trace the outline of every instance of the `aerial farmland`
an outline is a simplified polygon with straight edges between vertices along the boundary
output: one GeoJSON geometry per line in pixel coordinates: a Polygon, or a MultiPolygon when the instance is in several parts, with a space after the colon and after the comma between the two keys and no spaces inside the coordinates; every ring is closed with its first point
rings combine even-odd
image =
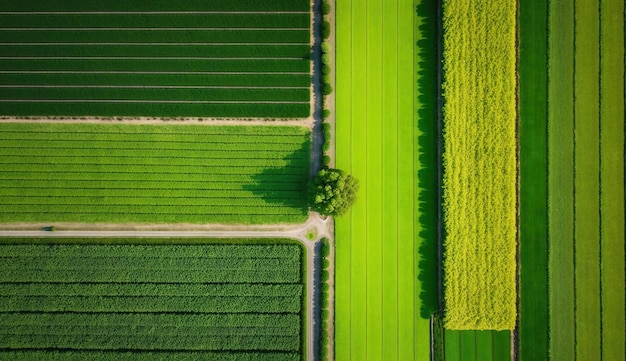
{"type": "Polygon", "coordinates": [[[513,1],[491,0],[352,0],[28,1],[0,0],[0,360],[428,361],[624,360],[626,356],[625,275],[624,2],[614,0],[513,1]]]}

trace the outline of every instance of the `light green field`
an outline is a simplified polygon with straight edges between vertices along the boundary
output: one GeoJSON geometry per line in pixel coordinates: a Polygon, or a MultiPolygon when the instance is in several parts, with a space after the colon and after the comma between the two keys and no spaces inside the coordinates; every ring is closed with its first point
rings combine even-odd
{"type": "Polygon", "coordinates": [[[418,297],[422,286],[417,278],[419,233],[415,176],[419,166],[416,156],[417,125],[414,115],[415,85],[415,42],[421,37],[414,38],[415,9],[413,1],[392,1],[370,0],[366,2],[351,1],[337,2],[337,150],[337,165],[360,179],[359,199],[350,213],[336,220],[337,257],[336,261],[335,344],[336,360],[429,360],[430,344],[428,319],[421,317],[418,297]]]}
{"type": "Polygon", "coordinates": [[[1,123],[0,129],[0,222],[52,222],[229,223],[295,223],[306,220],[305,187],[309,177],[310,137],[308,129],[296,127],[153,125],[15,123],[1,123]]]}

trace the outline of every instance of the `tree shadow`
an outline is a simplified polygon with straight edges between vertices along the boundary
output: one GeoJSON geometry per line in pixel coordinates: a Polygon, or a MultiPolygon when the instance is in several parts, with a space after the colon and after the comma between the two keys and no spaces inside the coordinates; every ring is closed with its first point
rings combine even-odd
{"type": "MultiPolygon", "coordinates": [[[[274,158],[281,160],[274,165],[269,165],[257,173],[252,176],[252,182],[243,186],[243,189],[251,192],[256,196],[260,198],[268,204],[280,207],[290,208],[289,213],[294,213],[301,217],[303,223],[308,215],[308,206],[306,196],[306,188],[307,184],[310,179],[311,143],[310,136],[296,150],[292,151],[279,152],[278,156],[274,158]]],[[[276,223],[285,222],[289,220],[281,220],[278,214],[276,223]]]]}
{"type": "Polygon", "coordinates": [[[418,140],[418,150],[420,166],[418,173],[418,202],[420,231],[419,235],[421,242],[419,249],[420,260],[418,266],[419,271],[418,276],[422,286],[419,297],[421,302],[420,313],[421,318],[429,318],[435,312],[441,309],[440,300],[440,238],[441,234],[439,220],[441,199],[439,183],[440,177],[440,107],[439,100],[440,88],[439,69],[440,65],[438,19],[440,6],[438,0],[424,0],[416,8],[417,16],[422,20],[418,30],[423,38],[416,42],[418,58],[418,100],[420,105],[417,111],[419,135],[418,140]]]}

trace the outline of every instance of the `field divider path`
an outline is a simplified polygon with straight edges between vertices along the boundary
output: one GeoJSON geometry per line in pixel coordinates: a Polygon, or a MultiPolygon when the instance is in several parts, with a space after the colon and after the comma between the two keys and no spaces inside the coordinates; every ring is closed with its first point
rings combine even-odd
{"type": "MultiPolygon", "coordinates": [[[[51,232],[40,230],[0,230],[0,237],[29,238],[35,237],[56,238],[208,238],[290,238],[298,241],[305,247],[307,254],[307,308],[306,312],[307,342],[307,360],[315,360],[314,340],[315,320],[313,316],[315,283],[314,276],[316,242],[311,241],[306,238],[306,234],[309,229],[314,228],[318,230],[318,238],[327,237],[332,238],[332,232],[329,227],[332,223],[329,218],[323,220],[315,213],[310,215],[306,222],[295,227],[285,228],[278,226],[269,226],[262,230],[246,227],[250,230],[239,229],[205,230],[184,231],[180,230],[68,230],[51,232]]],[[[167,228],[167,224],[160,226],[167,228]]]]}

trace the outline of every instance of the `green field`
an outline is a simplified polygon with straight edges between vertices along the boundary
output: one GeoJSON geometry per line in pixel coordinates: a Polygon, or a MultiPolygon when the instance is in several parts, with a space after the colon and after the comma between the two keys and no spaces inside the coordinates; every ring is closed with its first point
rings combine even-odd
{"type": "Polygon", "coordinates": [[[190,1],[180,4],[163,0],[151,1],[148,5],[140,1],[75,2],[60,0],[45,2],[19,2],[2,0],[0,7],[0,114],[22,116],[115,116],[307,118],[310,113],[310,77],[311,18],[309,1],[301,0],[263,2],[244,0],[222,2],[190,1]]]}
{"type": "Polygon", "coordinates": [[[523,3],[521,9],[520,99],[521,105],[521,220],[521,306],[519,344],[519,356],[521,360],[549,359],[554,360],[624,360],[624,288],[614,286],[624,284],[624,177],[623,173],[624,155],[624,72],[623,3],[616,1],[573,1],[552,1],[546,4],[523,3]]]}
{"type": "MultiPolygon", "coordinates": [[[[164,245],[162,240],[152,240],[157,244],[147,245],[63,244],[74,240],[56,240],[59,244],[22,244],[40,240],[4,239],[0,248],[0,359],[35,359],[45,360],[68,359],[128,359],[130,351],[139,359],[153,359],[158,356],[172,359],[211,358],[223,360],[301,360],[303,352],[304,288],[303,262],[304,256],[301,246],[276,239],[276,244],[246,244],[164,245]]],[[[171,243],[188,241],[166,240],[171,243]]]]}
{"type": "Polygon", "coordinates": [[[519,61],[520,121],[519,149],[520,155],[520,283],[520,308],[518,349],[520,360],[548,360],[548,340],[549,336],[548,313],[548,160],[547,151],[548,131],[547,127],[548,105],[548,62],[547,55],[548,4],[541,1],[522,1],[520,5],[519,20],[520,46],[519,61]]]}
{"type": "Polygon", "coordinates": [[[445,333],[445,361],[502,361],[511,359],[511,340],[509,331],[467,331],[447,330],[445,333]]]}
{"type": "Polygon", "coordinates": [[[516,322],[517,175],[516,148],[516,7],[514,3],[496,0],[475,2],[458,0],[444,3],[442,19],[443,73],[442,95],[444,99],[443,114],[443,185],[443,221],[445,229],[443,264],[445,328],[461,330],[513,330],[516,322]]]}
{"type": "MultiPolygon", "coordinates": [[[[431,159],[424,159],[418,149],[418,119],[431,129],[435,124],[434,92],[424,93],[417,83],[422,78],[417,74],[428,73],[424,78],[433,79],[436,73],[436,57],[423,58],[414,44],[419,43],[428,52],[436,52],[436,47],[423,46],[435,26],[435,11],[425,12],[424,7],[434,10],[434,1],[392,1],[368,0],[367,2],[351,1],[337,2],[336,23],[336,142],[337,166],[358,178],[360,183],[359,199],[349,213],[336,219],[335,359],[339,361],[354,360],[430,360],[429,311],[423,309],[422,292],[437,285],[421,273],[419,267],[422,257],[436,258],[436,254],[420,255],[421,246],[427,242],[436,242],[436,238],[424,239],[422,232],[432,231],[433,225],[427,230],[420,221],[418,198],[424,193],[417,186],[417,172],[428,166],[432,171],[431,159]],[[416,5],[419,12],[427,13],[427,17],[416,16],[416,5]]],[[[427,140],[432,145],[435,138],[427,140]]]]}
{"type": "Polygon", "coordinates": [[[0,129],[0,222],[58,222],[225,223],[262,223],[303,222],[307,216],[305,189],[309,178],[310,148],[310,130],[298,127],[150,125],[2,123],[0,129]]]}

